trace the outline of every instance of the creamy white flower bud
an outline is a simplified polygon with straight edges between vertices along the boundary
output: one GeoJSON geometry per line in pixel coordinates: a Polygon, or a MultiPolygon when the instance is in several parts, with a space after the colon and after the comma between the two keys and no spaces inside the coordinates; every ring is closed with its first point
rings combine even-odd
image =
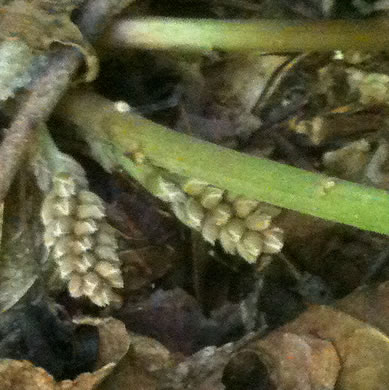
{"type": "Polygon", "coordinates": [[[82,274],[87,272],[88,271],[95,265],[96,261],[96,259],[92,254],[88,253],[85,253],[81,256],[77,257],[77,259],[75,263],[75,271],[82,274]]]}
{"type": "Polygon", "coordinates": [[[275,227],[262,232],[263,237],[264,245],[263,249],[264,253],[273,254],[278,253],[282,250],[283,246],[283,233],[282,229],[275,227]]]}
{"type": "Polygon", "coordinates": [[[218,188],[210,186],[208,186],[203,192],[201,196],[200,202],[203,207],[207,209],[213,209],[222,201],[223,197],[224,191],[218,188]]]}
{"type": "Polygon", "coordinates": [[[156,179],[157,181],[157,187],[155,195],[162,200],[170,203],[183,202],[186,200],[186,196],[182,190],[175,184],[169,181],[164,179],[164,178],[160,176],[156,179]]]}
{"type": "Polygon", "coordinates": [[[107,306],[113,299],[113,293],[111,289],[107,286],[102,286],[90,296],[91,301],[97,305],[101,307],[107,306]]]}
{"type": "Polygon", "coordinates": [[[56,217],[67,216],[69,216],[73,214],[75,210],[76,206],[76,202],[74,197],[65,197],[63,198],[57,198],[56,203],[55,201],[54,212],[56,217]]]}
{"type": "Polygon", "coordinates": [[[98,225],[96,221],[92,219],[89,219],[85,220],[80,220],[76,221],[73,225],[73,231],[76,236],[91,235],[95,233],[98,229],[98,225]]]}
{"type": "Polygon", "coordinates": [[[101,284],[101,280],[99,276],[95,273],[93,272],[89,272],[88,274],[84,276],[82,280],[83,280],[82,290],[83,294],[87,296],[93,301],[92,298],[101,284]]]}
{"type": "Polygon", "coordinates": [[[105,260],[112,262],[120,262],[117,252],[115,248],[111,246],[99,245],[98,245],[94,248],[94,252],[100,259],[105,260]]]}
{"type": "Polygon", "coordinates": [[[76,204],[75,199],[72,197],[62,198],[57,196],[53,193],[50,193],[45,199],[42,205],[41,211],[41,215],[42,221],[44,225],[48,225],[51,221],[57,218],[62,217],[70,216],[74,212],[76,204]]]}
{"type": "Polygon", "coordinates": [[[217,226],[221,226],[227,223],[230,218],[232,217],[233,213],[233,211],[230,205],[226,203],[222,202],[215,209],[211,210],[211,215],[214,219],[215,223],[217,226]]]}
{"type": "Polygon", "coordinates": [[[63,172],[59,173],[53,177],[53,190],[56,195],[60,197],[70,197],[75,195],[76,194],[77,186],[75,181],[69,173],[68,173],[63,172]]]}
{"type": "Polygon", "coordinates": [[[189,226],[196,230],[200,230],[202,222],[204,218],[205,213],[203,208],[198,201],[193,198],[189,198],[186,203],[185,206],[186,206],[187,224],[189,226]]]}
{"type": "Polygon", "coordinates": [[[105,217],[105,209],[104,205],[88,204],[80,204],[77,208],[77,217],[80,219],[94,219],[99,220],[105,217]]]}
{"type": "Polygon", "coordinates": [[[77,256],[66,255],[62,257],[56,260],[56,261],[58,265],[61,278],[65,280],[68,279],[75,270],[75,263],[77,260],[77,256]]]}
{"type": "Polygon", "coordinates": [[[71,249],[73,253],[77,255],[81,255],[86,252],[92,249],[94,245],[94,241],[92,237],[88,236],[83,236],[85,237],[80,237],[79,239],[72,241],[71,245],[71,249]]]}
{"type": "Polygon", "coordinates": [[[223,228],[230,236],[231,240],[236,243],[240,240],[246,229],[243,220],[242,220],[238,218],[232,218],[223,228]]]}
{"type": "Polygon", "coordinates": [[[246,198],[247,197],[239,196],[233,201],[233,205],[236,215],[241,218],[245,218],[256,209],[259,203],[258,201],[246,198]]]}
{"type": "Polygon", "coordinates": [[[69,292],[72,297],[77,298],[81,297],[83,294],[83,288],[82,290],[83,284],[83,280],[81,276],[79,274],[73,273],[69,282],[68,287],[69,292]]]}
{"type": "Polygon", "coordinates": [[[45,243],[46,248],[50,249],[53,245],[54,246],[58,238],[54,235],[52,234],[51,230],[47,229],[44,231],[43,239],[44,245],[45,243]]]}
{"type": "Polygon", "coordinates": [[[271,223],[271,218],[269,215],[263,214],[261,210],[259,208],[258,210],[248,216],[245,220],[246,225],[248,229],[258,231],[263,231],[269,228],[271,223]]]}
{"type": "Polygon", "coordinates": [[[86,190],[80,190],[77,196],[80,204],[93,204],[103,208],[105,207],[104,204],[103,200],[96,194],[90,191],[86,190]]]}
{"type": "Polygon", "coordinates": [[[209,216],[205,218],[205,219],[202,226],[201,231],[204,240],[214,245],[219,236],[220,230],[220,226],[217,226],[213,217],[209,216]]]}
{"type": "Polygon", "coordinates": [[[112,248],[115,250],[119,249],[118,248],[118,244],[117,240],[115,236],[115,233],[113,229],[109,232],[104,230],[100,228],[96,234],[96,241],[97,245],[102,246],[107,246],[112,248]]]}
{"type": "Polygon", "coordinates": [[[253,231],[246,231],[237,245],[237,250],[240,256],[248,262],[253,264],[258,258],[261,254],[263,249],[263,241],[260,233],[253,231]]]}
{"type": "Polygon", "coordinates": [[[52,221],[46,228],[46,232],[50,232],[54,237],[59,237],[67,234],[71,234],[73,225],[74,220],[70,217],[61,217],[52,221]]]}
{"type": "Polygon", "coordinates": [[[171,207],[172,211],[179,221],[181,221],[183,224],[188,225],[188,219],[186,209],[186,203],[184,202],[176,202],[171,205],[171,207]]]}
{"type": "Polygon", "coordinates": [[[56,242],[53,249],[53,255],[55,259],[57,259],[71,252],[72,244],[73,244],[71,236],[65,236],[58,238],[56,242]]]}
{"type": "Polygon", "coordinates": [[[196,179],[188,179],[181,186],[184,192],[191,196],[195,197],[200,196],[207,187],[209,183],[196,179]]]}
{"type": "Polygon", "coordinates": [[[236,242],[232,239],[230,234],[226,228],[226,226],[222,226],[220,231],[219,238],[221,244],[225,252],[232,255],[236,254],[237,251],[236,246],[236,242]]]}
{"type": "Polygon", "coordinates": [[[67,279],[74,272],[78,274],[84,274],[93,267],[97,260],[90,254],[87,253],[82,256],[78,256],[66,255],[57,260],[57,264],[58,264],[61,276],[63,279],[67,279]]]}
{"type": "Polygon", "coordinates": [[[54,192],[50,192],[45,198],[42,204],[41,211],[41,217],[42,221],[45,226],[49,224],[55,217],[55,205],[59,198],[57,196],[54,192]]]}
{"type": "Polygon", "coordinates": [[[113,265],[113,264],[106,261],[100,261],[96,266],[94,271],[101,275],[104,279],[108,280],[110,285],[115,288],[122,288],[123,286],[123,280],[121,274],[120,269],[113,265]]]}

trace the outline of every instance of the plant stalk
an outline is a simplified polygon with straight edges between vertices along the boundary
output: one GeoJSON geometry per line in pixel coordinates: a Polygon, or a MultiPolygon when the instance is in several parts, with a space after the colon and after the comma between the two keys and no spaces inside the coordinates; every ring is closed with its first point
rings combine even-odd
{"type": "Polygon", "coordinates": [[[120,20],[110,28],[101,40],[101,45],[108,47],[133,47],[147,49],[173,49],[197,51],[212,50],[237,51],[258,50],[266,52],[289,52],[312,51],[350,50],[387,50],[389,43],[389,21],[384,18],[373,18],[365,20],[334,20],[328,21],[286,20],[228,21],[205,19],[156,18],[148,17],[142,18],[120,20]]]}
{"type": "Polygon", "coordinates": [[[74,91],[65,98],[59,106],[58,114],[63,118],[71,121],[79,127],[80,133],[90,145],[96,159],[105,166],[113,169],[118,166],[132,175],[147,187],[148,164],[135,164],[129,157],[134,155],[134,151],[144,156],[151,165],[165,169],[175,175],[197,178],[224,189],[255,199],[310,215],[380,233],[389,234],[389,195],[386,191],[310,172],[269,160],[250,156],[170,130],[132,113],[121,113],[116,110],[114,103],[91,92],[74,91]]]}

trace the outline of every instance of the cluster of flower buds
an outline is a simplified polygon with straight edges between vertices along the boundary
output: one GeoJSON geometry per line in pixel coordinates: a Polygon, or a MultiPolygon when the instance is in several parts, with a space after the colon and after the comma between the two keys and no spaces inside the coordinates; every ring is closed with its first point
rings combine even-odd
{"type": "Polygon", "coordinates": [[[104,204],[100,197],[91,192],[71,175],[67,173],[58,173],[53,178],[53,188],[47,195],[43,203],[41,213],[42,220],[45,227],[44,242],[56,264],[61,278],[67,281],[70,294],[74,297],[86,296],[94,303],[99,306],[104,306],[114,301],[119,301],[119,296],[111,289],[123,287],[123,283],[117,251],[117,242],[113,228],[106,221],[104,204]]]}
{"type": "Polygon", "coordinates": [[[283,246],[283,230],[271,226],[272,218],[277,216],[281,211],[276,207],[241,196],[235,195],[196,179],[189,179],[184,182],[180,186],[158,175],[156,195],[161,199],[169,203],[174,213],[181,222],[195,230],[200,231],[204,239],[213,245],[218,241],[226,252],[233,255],[238,254],[249,263],[253,263],[263,254],[274,254],[280,252],[283,246]]]}

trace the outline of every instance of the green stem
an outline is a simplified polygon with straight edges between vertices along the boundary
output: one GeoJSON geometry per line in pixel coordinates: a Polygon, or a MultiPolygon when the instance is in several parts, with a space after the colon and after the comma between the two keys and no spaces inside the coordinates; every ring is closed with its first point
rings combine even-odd
{"type": "Polygon", "coordinates": [[[282,207],[330,220],[385,234],[389,234],[389,195],[386,191],[349,182],[331,178],[265,159],[253,157],[175,132],[132,113],[123,114],[117,111],[113,103],[93,93],[77,91],[70,94],[60,105],[59,114],[79,126],[80,132],[92,147],[96,158],[106,166],[114,167],[117,163],[144,184],[147,184],[147,164],[134,164],[125,154],[131,154],[139,148],[152,165],[163,168],[174,174],[201,179],[221,188],[282,207]]]}
{"type": "Polygon", "coordinates": [[[348,20],[319,21],[283,20],[233,21],[210,20],[204,19],[152,18],[123,20],[116,23],[106,34],[101,41],[102,45],[117,47],[135,47],[153,49],[208,50],[242,51],[249,50],[257,50],[269,52],[322,51],[355,49],[362,50],[386,50],[389,43],[389,24],[386,19],[348,20]]]}
{"type": "Polygon", "coordinates": [[[34,163],[39,167],[41,164],[41,169],[35,170],[38,185],[42,191],[47,192],[52,189],[52,180],[55,175],[62,173],[70,174],[80,187],[86,188],[88,187],[88,183],[84,169],[80,164],[69,155],[64,153],[59,150],[51,136],[45,124],[41,123],[39,126],[39,149],[36,154],[34,163]]]}
{"type": "Polygon", "coordinates": [[[59,161],[58,156],[60,152],[50,134],[45,124],[42,122],[39,126],[39,146],[44,157],[48,163],[48,167],[53,174],[61,170],[61,161],[59,161]]]}

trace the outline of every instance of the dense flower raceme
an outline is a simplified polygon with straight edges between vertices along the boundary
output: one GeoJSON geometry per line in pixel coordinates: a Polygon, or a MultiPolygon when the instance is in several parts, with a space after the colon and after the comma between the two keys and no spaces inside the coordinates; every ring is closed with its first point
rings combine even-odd
{"type": "Polygon", "coordinates": [[[173,212],[180,221],[191,228],[200,232],[205,240],[214,245],[217,240],[226,252],[233,255],[238,254],[249,263],[253,263],[263,254],[272,254],[280,252],[283,246],[283,231],[279,228],[271,226],[273,218],[280,214],[280,209],[273,206],[233,194],[195,179],[188,179],[179,185],[159,175],[156,179],[156,195],[161,199],[169,203],[173,212]]]}
{"type": "Polygon", "coordinates": [[[43,203],[41,215],[45,230],[44,241],[58,267],[60,277],[68,282],[68,286],[71,296],[76,297],[86,296],[94,303],[99,306],[104,306],[114,301],[119,301],[119,296],[111,289],[124,287],[120,267],[120,263],[117,253],[117,243],[114,230],[107,222],[105,216],[105,207],[103,201],[95,194],[86,189],[85,183],[77,182],[74,177],[67,173],[58,173],[53,178],[53,188],[47,195],[43,203]]]}

